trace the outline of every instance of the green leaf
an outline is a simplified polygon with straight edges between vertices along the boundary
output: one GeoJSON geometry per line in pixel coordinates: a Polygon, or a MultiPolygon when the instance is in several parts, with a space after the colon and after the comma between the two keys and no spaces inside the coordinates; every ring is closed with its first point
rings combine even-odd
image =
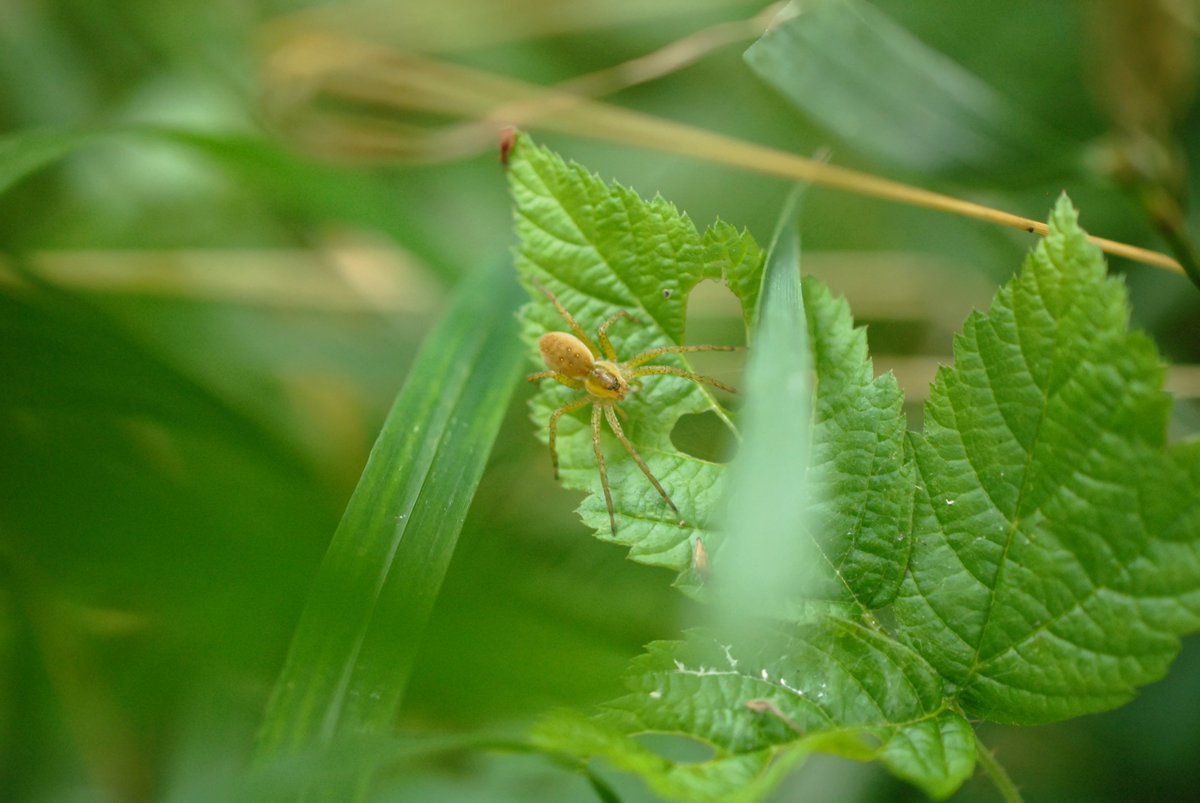
{"type": "Polygon", "coordinates": [[[1162,677],[1179,648],[1179,635],[1200,627],[1200,506],[1196,504],[1200,449],[1196,442],[1165,447],[1169,401],[1162,391],[1163,368],[1149,338],[1127,332],[1128,309],[1123,284],[1106,276],[1099,250],[1088,242],[1066,198],[1053,211],[1050,234],[1027,260],[1021,274],[1000,291],[987,314],[973,314],[955,343],[955,368],[940,371],[926,406],[924,434],[911,436],[918,474],[911,569],[895,608],[903,637],[957,687],[956,696],[969,716],[1010,723],[1041,723],[1108,709],[1129,701],[1136,688],[1162,677]]]}
{"type": "Polygon", "coordinates": [[[908,560],[912,478],[905,445],[906,422],[902,408],[903,398],[895,378],[890,372],[875,378],[864,328],[854,328],[848,305],[815,280],[806,279],[803,285],[816,378],[812,459],[807,480],[817,507],[810,523],[812,539],[820,554],[805,573],[807,597],[835,601],[851,601],[864,610],[885,606],[895,597],[908,560]]]}
{"type": "Polygon", "coordinates": [[[814,751],[860,760],[882,760],[892,771],[938,798],[950,794],[974,769],[975,745],[969,722],[945,706],[941,678],[919,655],[877,631],[829,616],[793,626],[725,641],[706,631],[691,632],[685,642],[656,642],[633,664],[628,681],[632,693],[611,703],[596,721],[557,713],[536,727],[533,738],[547,748],[604,758],[620,768],[639,773],[656,792],[670,798],[693,800],[759,800],[782,775],[814,751]],[[632,736],[651,733],[684,735],[707,749],[709,755],[681,760],[665,759],[632,736]]]}
{"type": "Polygon", "coordinates": [[[426,623],[454,549],[459,532],[515,384],[523,354],[514,316],[521,294],[506,266],[481,273],[464,284],[446,315],[424,345],[390,413],[318,573],[263,723],[258,749],[260,758],[268,759],[313,746],[325,746],[348,734],[385,733],[394,720],[426,623]]]}
{"type": "MultiPolygon", "coordinates": [[[[609,184],[520,137],[510,158],[510,184],[516,205],[517,269],[528,285],[534,278],[553,293],[593,340],[601,323],[622,309],[636,319],[616,321],[609,332],[619,359],[623,360],[657,347],[684,344],[687,295],[703,279],[721,280],[739,296],[746,321],[751,317],[763,257],[751,238],[721,224],[700,235],[689,219],[660,197],[647,202],[625,187],[609,184]]],[[[694,540],[711,532],[725,467],[677,451],[669,437],[680,415],[715,410],[728,424],[729,418],[707,387],[677,377],[653,376],[621,403],[626,434],[675,502],[687,524],[683,527],[606,427],[603,442],[619,530],[613,536],[600,484],[589,419],[590,408],[559,422],[558,451],[563,485],[591,493],[581,508],[582,517],[601,537],[629,546],[632,559],[681,571],[690,567],[694,540]]],[[[534,302],[522,311],[523,332],[531,346],[547,331],[568,331],[568,325],[542,294],[529,285],[534,302]]],[[[545,439],[551,412],[582,394],[546,380],[530,406],[545,439]]],[[[691,370],[679,355],[665,355],[653,363],[691,370]]]]}
{"type": "Polygon", "coordinates": [[[1059,158],[1063,148],[1045,128],[977,76],[917,39],[871,4],[854,0],[820,0],[814,3],[795,4],[744,55],[752,70],[832,135],[868,156],[917,173],[1010,183],[1059,158]]]}

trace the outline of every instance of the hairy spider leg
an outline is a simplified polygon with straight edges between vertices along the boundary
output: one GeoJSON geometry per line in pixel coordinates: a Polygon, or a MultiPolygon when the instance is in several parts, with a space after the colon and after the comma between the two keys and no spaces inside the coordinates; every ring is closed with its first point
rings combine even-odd
{"type": "Polygon", "coordinates": [[[634,368],[665,354],[689,353],[719,351],[744,351],[746,347],[738,346],[700,345],[675,345],[656,348],[637,355],[623,364],[627,368],[634,368]]]}
{"type": "Polygon", "coordinates": [[[560,383],[573,389],[580,390],[584,388],[583,382],[574,378],[553,370],[547,370],[528,375],[525,379],[530,382],[537,382],[543,379],[554,379],[560,383]]]}
{"type": "MultiPolygon", "coordinates": [[[[679,523],[682,528],[685,524],[677,507],[658,480],[652,473],[631,442],[627,439],[619,422],[610,405],[604,405],[605,416],[614,433],[627,452],[659,493],[675,515],[681,517],[679,523]]],[[[603,477],[605,486],[607,487],[607,480],[603,477]]],[[[613,514],[610,506],[610,516],[613,514]]],[[[615,533],[615,519],[614,521],[614,535],[615,533]]]]}
{"type": "Polygon", "coordinates": [[[601,405],[594,402],[591,419],[594,451],[597,461],[603,491],[610,520],[611,531],[615,537],[617,531],[613,501],[608,481],[605,459],[601,445],[601,405]]]}
{"type": "Polygon", "coordinates": [[[560,418],[564,415],[572,413],[582,408],[592,401],[591,397],[586,396],[569,403],[555,410],[552,414],[549,421],[549,435],[548,439],[555,481],[559,479],[559,467],[556,447],[557,425],[560,418]]]}
{"type": "Polygon", "coordinates": [[[634,369],[628,374],[632,378],[637,378],[654,375],[666,375],[684,378],[695,382],[712,386],[731,393],[737,393],[736,389],[711,377],[690,372],[672,366],[652,365],[634,369]]]}
{"type": "Polygon", "coordinates": [[[694,345],[696,346],[669,346],[653,349],[636,356],[622,365],[630,380],[635,380],[640,377],[654,375],[670,375],[709,385],[736,394],[736,389],[711,377],[670,366],[643,366],[644,363],[663,355],[668,354],[722,351],[742,351],[745,347],[733,346],[694,345]]]}
{"type": "Polygon", "coordinates": [[[619,362],[618,358],[607,334],[608,328],[616,321],[623,318],[632,322],[636,323],[637,321],[635,317],[625,310],[619,310],[607,319],[600,327],[598,331],[598,338],[603,349],[606,359],[614,363],[619,362]]]}
{"type": "Polygon", "coordinates": [[[569,325],[573,333],[589,350],[596,359],[600,357],[599,349],[574,318],[566,309],[552,292],[542,285],[536,277],[531,277],[532,284],[548,298],[559,313],[569,325]]]}

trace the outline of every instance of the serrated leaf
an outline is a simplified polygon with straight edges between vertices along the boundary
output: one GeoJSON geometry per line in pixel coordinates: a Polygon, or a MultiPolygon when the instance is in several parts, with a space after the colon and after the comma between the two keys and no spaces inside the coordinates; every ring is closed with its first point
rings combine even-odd
{"type": "Polygon", "coordinates": [[[870,3],[853,0],[822,0],[791,5],[774,25],[745,53],[746,62],[760,77],[831,134],[866,155],[920,173],[1012,183],[1016,177],[1028,177],[1033,169],[1059,161],[1066,148],[1043,126],[976,75],[918,39],[870,3]]]}
{"type": "Polygon", "coordinates": [[[707,631],[690,632],[686,641],[654,643],[634,664],[628,681],[633,693],[610,704],[596,722],[553,716],[535,732],[546,745],[588,756],[599,755],[622,768],[639,773],[657,793],[672,798],[694,800],[760,799],[783,773],[814,751],[860,760],[881,760],[895,773],[940,798],[952,792],[974,769],[975,745],[969,722],[945,706],[941,678],[919,655],[875,630],[831,617],[822,617],[786,629],[722,640],[707,631]],[[705,761],[672,761],[655,754],[631,737],[640,733],[679,733],[710,747],[713,754],[705,761]]]}
{"type": "Polygon", "coordinates": [[[987,314],[973,314],[955,343],[955,367],[940,371],[926,406],[924,434],[911,436],[918,474],[911,566],[895,610],[901,634],[957,687],[956,697],[969,716],[1010,723],[1040,723],[1108,709],[1130,700],[1136,688],[1162,677],[1179,648],[1179,636],[1200,626],[1200,506],[1196,505],[1200,449],[1195,443],[1165,447],[1168,398],[1161,392],[1163,369],[1150,340],[1127,332],[1128,305],[1121,282],[1107,277],[1099,250],[1089,243],[1065,197],[1052,213],[1049,235],[1026,261],[1023,272],[1000,291],[987,314]]]}
{"type": "MultiPolygon", "coordinates": [[[[719,224],[701,235],[688,218],[663,199],[644,200],[625,187],[607,183],[520,136],[510,158],[510,181],[519,239],[516,264],[535,301],[522,311],[523,332],[530,345],[548,331],[568,331],[568,326],[545,297],[528,283],[534,278],[552,292],[593,340],[601,323],[622,309],[632,314],[636,321],[618,320],[608,333],[621,360],[660,346],[684,344],[687,295],[704,278],[724,282],[740,299],[746,321],[750,320],[762,263],[761,253],[750,236],[719,224]]],[[[627,417],[621,426],[679,508],[687,525],[683,527],[606,427],[603,442],[619,530],[612,534],[598,474],[587,410],[561,420],[557,440],[563,486],[591,493],[580,509],[584,522],[596,529],[598,537],[629,546],[632,559],[684,571],[691,565],[693,540],[711,529],[725,467],[678,451],[670,441],[670,432],[681,415],[714,410],[728,422],[728,416],[706,387],[677,377],[650,377],[620,405],[627,417]]],[[[532,414],[545,440],[550,413],[583,393],[546,381],[531,404],[532,414]]],[[[669,354],[653,362],[687,369],[684,359],[669,354]]]]}
{"type": "Polygon", "coordinates": [[[806,278],[803,285],[817,384],[814,400],[814,430],[809,482],[818,505],[811,523],[812,537],[822,556],[821,567],[810,575],[807,597],[835,601],[851,601],[864,609],[883,607],[895,597],[907,564],[911,541],[909,536],[912,478],[905,445],[906,423],[902,408],[903,397],[892,373],[874,377],[864,328],[854,326],[848,305],[815,280],[806,278]]]}
{"type": "MultiPolygon", "coordinates": [[[[797,281],[798,248],[772,249],[747,376],[746,443],[735,467],[726,535],[705,532],[706,544],[716,545],[712,580],[745,527],[791,531],[809,561],[780,560],[795,580],[791,608],[770,605],[728,628],[652,645],[630,670],[631,693],[593,719],[561,713],[542,722],[535,736],[542,748],[608,762],[640,776],[661,796],[690,800],[760,800],[790,768],[815,751],[880,762],[937,798],[951,794],[969,776],[978,753],[967,717],[1014,723],[1044,722],[1113,707],[1165,672],[1179,647],[1179,636],[1200,626],[1200,442],[1166,446],[1167,399],[1161,391],[1162,369],[1150,340],[1127,332],[1127,300],[1063,199],[1052,215],[1049,234],[985,315],[973,314],[955,345],[955,368],[941,370],[926,407],[925,433],[905,435],[898,387],[890,376],[874,378],[863,331],[854,329],[847,306],[814,281],[797,281]],[[668,733],[711,752],[686,761],[637,737],[668,733]],[[869,612],[894,599],[893,636],[869,612]]],[[[543,182],[523,199],[523,271],[576,296],[593,327],[611,314],[611,303],[646,303],[649,316],[661,302],[648,292],[631,292],[702,242],[684,218],[661,201],[645,203],[537,150],[521,166],[543,182]]],[[[728,230],[713,229],[708,240],[726,243],[705,266],[752,298],[752,284],[728,230]]],[[[554,317],[536,304],[527,311],[526,336],[533,340],[554,317]]],[[[576,428],[579,471],[593,472],[589,432],[576,428]]],[[[641,430],[662,445],[670,431],[649,420],[641,430]]],[[[591,520],[603,534],[605,519],[598,492],[591,503],[591,520]]],[[[689,288],[700,273],[689,256],[681,285],[689,288]]],[[[565,395],[536,408],[546,416],[565,395]]],[[[673,423],[674,410],[660,405],[658,415],[673,423]]],[[[743,582],[755,582],[754,573],[732,573],[743,582]]]]}

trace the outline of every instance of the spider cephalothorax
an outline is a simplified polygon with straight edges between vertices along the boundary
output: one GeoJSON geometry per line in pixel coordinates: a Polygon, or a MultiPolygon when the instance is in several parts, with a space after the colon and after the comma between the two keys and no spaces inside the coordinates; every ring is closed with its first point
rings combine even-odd
{"type": "Polygon", "coordinates": [[[539,350],[548,370],[529,375],[528,380],[534,382],[549,378],[586,394],[554,410],[549,421],[549,446],[556,479],[558,475],[558,460],[556,446],[557,423],[562,416],[592,405],[591,424],[593,444],[613,534],[617,529],[613,504],[601,442],[601,417],[605,419],[619,441],[676,516],[680,516],[678,508],[625,435],[617,416],[623,413],[617,405],[640,386],[640,377],[660,375],[674,376],[735,392],[733,388],[712,378],[671,366],[645,364],[663,355],[708,351],[736,351],[742,347],[708,345],[659,347],[639,354],[623,362],[619,360],[608,336],[609,327],[619,319],[637,322],[626,310],[619,310],[603,322],[597,332],[598,348],[553,294],[534,279],[533,283],[551,302],[570,327],[572,333],[550,332],[539,338],[539,350]]]}

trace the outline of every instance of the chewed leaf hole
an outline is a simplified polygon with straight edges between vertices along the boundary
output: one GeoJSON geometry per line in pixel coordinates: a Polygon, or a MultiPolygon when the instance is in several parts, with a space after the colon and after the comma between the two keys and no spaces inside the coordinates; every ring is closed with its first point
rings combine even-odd
{"type": "Polygon", "coordinates": [[[680,451],[693,457],[713,463],[729,463],[735,454],[737,444],[728,427],[714,412],[708,411],[700,414],[689,414],[681,416],[671,431],[671,443],[680,451]]]}
{"type": "Polygon", "coordinates": [[[716,755],[713,747],[700,741],[679,734],[659,733],[645,733],[633,737],[642,745],[656,754],[670,761],[683,764],[710,762],[716,755]]]}

